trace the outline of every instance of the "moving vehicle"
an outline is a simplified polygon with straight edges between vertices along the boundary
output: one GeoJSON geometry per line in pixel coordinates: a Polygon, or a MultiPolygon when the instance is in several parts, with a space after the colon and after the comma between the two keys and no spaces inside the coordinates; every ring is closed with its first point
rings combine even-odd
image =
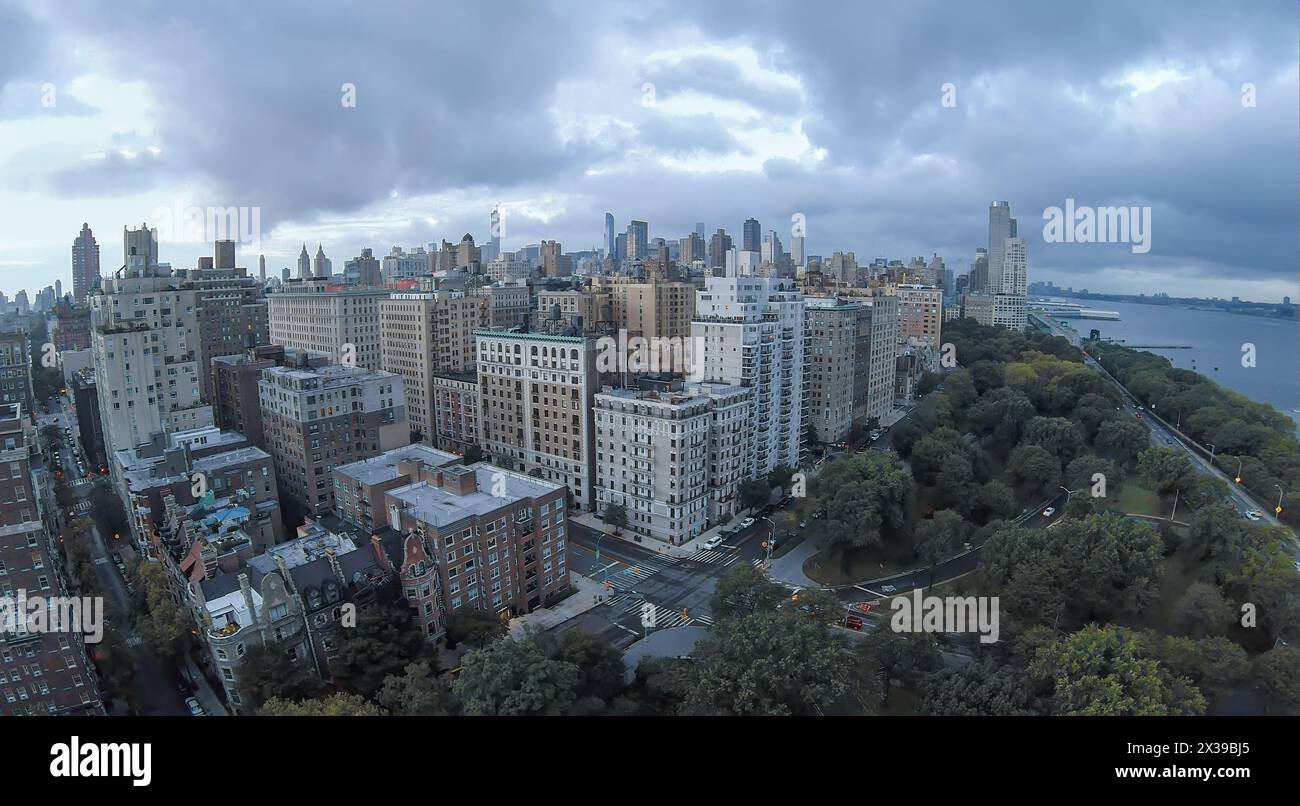
{"type": "Polygon", "coordinates": [[[859,616],[855,614],[849,614],[845,619],[845,627],[856,630],[861,630],[864,625],[863,619],[859,616]]]}
{"type": "Polygon", "coordinates": [[[722,545],[724,538],[720,535],[715,535],[704,542],[704,548],[712,550],[717,548],[722,545]]]}
{"type": "Polygon", "coordinates": [[[1246,517],[1252,521],[1258,521],[1262,519],[1262,513],[1256,510],[1250,510],[1245,513],[1246,517]]]}
{"type": "Polygon", "coordinates": [[[741,521],[739,528],[743,530],[748,528],[755,523],[755,519],[752,517],[747,517],[741,521]]]}
{"type": "Polygon", "coordinates": [[[1050,517],[1054,515],[1056,511],[1054,507],[1048,507],[1042,511],[1042,517],[1050,517]]]}
{"type": "Polygon", "coordinates": [[[885,585],[881,587],[882,592],[887,593],[894,593],[897,591],[897,587],[893,585],[885,585]]]}

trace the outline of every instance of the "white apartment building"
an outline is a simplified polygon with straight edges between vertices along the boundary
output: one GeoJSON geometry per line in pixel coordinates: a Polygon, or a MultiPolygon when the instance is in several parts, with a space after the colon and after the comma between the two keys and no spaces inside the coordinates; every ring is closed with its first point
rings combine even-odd
{"type": "Polygon", "coordinates": [[[382,276],[385,283],[393,283],[400,280],[415,279],[432,273],[434,267],[431,264],[430,254],[422,247],[418,247],[412,252],[404,252],[400,246],[394,246],[388,255],[383,257],[381,265],[382,276]]]}
{"type": "Polygon", "coordinates": [[[597,506],[621,505],[626,510],[629,530],[676,545],[705,531],[708,511],[708,449],[711,414],[709,397],[689,391],[649,391],[607,388],[594,397],[596,489],[597,506]]]}
{"type": "Polygon", "coordinates": [[[267,294],[271,343],[328,355],[336,363],[346,364],[348,354],[354,357],[354,366],[365,369],[378,369],[382,368],[380,302],[390,296],[390,290],[369,288],[346,288],[315,281],[296,282],[292,281],[275,293],[267,294]]]}
{"type": "Polygon", "coordinates": [[[533,270],[530,263],[519,258],[515,252],[505,252],[487,264],[485,270],[487,275],[496,283],[510,283],[518,281],[525,281],[533,275],[533,270]]]}
{"type": "Polygon", "coordinates": [[[91,338],[100,411],[107,455],[150,442],[152,434],[212,426],[212,408],[203,403],[199,345],[196,290],[183,288],[168,264],[157,263],[157,232],[144,225],[138,230],[124,230],[124,265],[111,276],[103,278],[98,293],[91,292],[92,329],[91,338]]]}
{"type": "Polygon", "coordinates": [[[752,389],[749,443],[744,472],[746,478],[763,477],[779,465],[799,466],[807,391],[804,374],[805,307],[803,298],[790,279],[731,275],[705,278],[705,288],[697,292],[696,314],[692,322],[692,337],[697,350],[703,350],[703,366],[694,372],[701,380],[741,385],[752,389]]]}
{"type": "Polygon", "coordinates": [[[592,442],[592,401],[597,388],[595,340],[582,337],[477,330],[477,368],[480,405],[479,426],[482,446],[496,464],[568,485],[578,509],[591,510],[594,500],[594,472],[592,442]]]}

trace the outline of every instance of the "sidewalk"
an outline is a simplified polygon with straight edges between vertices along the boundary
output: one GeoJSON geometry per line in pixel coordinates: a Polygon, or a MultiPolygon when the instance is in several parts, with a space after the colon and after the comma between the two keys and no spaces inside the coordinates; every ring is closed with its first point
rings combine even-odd
{"type": "Polygon", "coordinates": [[[904,406],[900,406],[896,403],[896,407],[879,419],[880,428],[886,428],[891,427],[907,417],[915,407],[917,403],[911,403],[904,406]]]}
{"type": "Polygon", "coordinates": [[[619,535],[615,535],[610,527],[592,513],[570,513],[569,518],[594,531],[601,532],[612,538],[664,555],[678,557],[687,557],[702,549],[704,541],[728,527],[736,525],[751,513],[743,511],[726,524],[714,526],[681,545],[673,546],[657,539],[643,536],[641,541],[636,541],[633,533],[625,529],[619,535]]]}
{"type": "Polygon", "coordinates": [[[213,689],[206,678],[195,664],[189,652],[183,653],[186,675],[196,688],[194,695],[209,716],[228,716],[224,700],[224,694],[218,695],[213,689]]]}
{"type": "Polygon", "coordinates": [[[810,588],[821,588],[820,584],[809,578],[803,573],[802,568],[805,561],[817,551],[815,541],[805,538],[798,546],[782,556],[772,560],[768,574],[775,581],[788,583],[797,587],[810,588]]]}
{"type": "Polygon", "coordinates": [[[533,612],[512,619],[509,623],[509,635],[516,640],[524,637],[526,629],[530,627],[544,631],[598,606],[606,597],[602,585],[580,574],[570,571],[570,581],[578,591],[551,608],[539,608],[533,612]]]}

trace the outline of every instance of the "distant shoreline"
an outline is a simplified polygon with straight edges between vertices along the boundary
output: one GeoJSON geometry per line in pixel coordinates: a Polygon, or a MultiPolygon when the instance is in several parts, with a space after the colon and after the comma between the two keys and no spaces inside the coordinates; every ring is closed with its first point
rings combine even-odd
{"type": "Polygon", "coordinates": [[[1083,296],[1063,292],[1046,294],[1038,291],[1040,296],[1056,296],[1074,300],[1147,305],[1154,307],[1174,308],[1212,312],[1218,312],[1284,321],[1289,320],[1296,321],[1297,306],[1291,305],[1288,311],[1281,303],[1225,303],[1231,305],[1273,306],[1263,310],[1253,310],[1249,308],[1222,307],[1205,300],[1201,303],[1181,302],[1169,302],[1157,301],[1151,298],[1126,298],[1112,299],[1093,295],[1083,296]]]}

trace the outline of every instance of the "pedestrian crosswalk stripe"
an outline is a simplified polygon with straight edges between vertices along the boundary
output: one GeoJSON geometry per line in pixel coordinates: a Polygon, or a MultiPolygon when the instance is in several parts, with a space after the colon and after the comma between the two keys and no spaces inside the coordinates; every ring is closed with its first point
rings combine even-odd
{"type": "Polygon", "coordinates": [[[688,561],[710,564],[717,563],[733,557],[739,556],[728,552],[723,552],[711,550],[699,550],[685,559],[688,561]]]}

